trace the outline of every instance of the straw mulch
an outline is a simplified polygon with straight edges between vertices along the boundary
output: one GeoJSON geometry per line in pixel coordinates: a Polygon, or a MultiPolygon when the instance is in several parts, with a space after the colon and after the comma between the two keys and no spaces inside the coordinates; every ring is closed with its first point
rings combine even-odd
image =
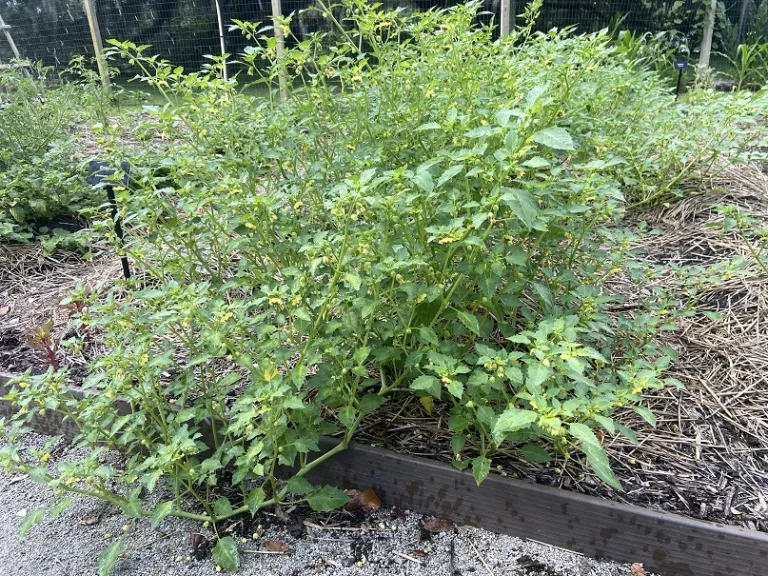
{"type": "MultiPolygon", "coordinates": [[[[54,320],[53,337],[56,341],[67,336],[71,311],[59,305],[67,294],[80,283],[89,290],[97,290],[111,279],[121,277],[120,262],[113,256],[102,256],[89,261],[83,261],[73,254],[59,252],[45,256],[39,244],[13,245],[0,245],[0,370],[17,373],[22,372],[29,368],[36,372],[45,371],[47,364],[44,352],[28,345],[29,333],[50,321],[54,320]]],[[[62,363],[81,369],[73,371],[73,378],[84,371],[87,361],[81,354],[69,354],[62,349],[59,354],[62,363]]]]}

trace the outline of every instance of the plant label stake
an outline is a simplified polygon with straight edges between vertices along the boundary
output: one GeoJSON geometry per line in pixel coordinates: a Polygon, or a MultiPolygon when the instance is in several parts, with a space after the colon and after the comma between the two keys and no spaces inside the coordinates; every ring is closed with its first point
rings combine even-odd
{"type": "MultiPolygon", "coordinates": [[[[109,202],[114,223],[114,229],[122,248],[124,237],[120,220],[118,216],[118,211],[114,191],[113,181],[107,178],[115,174],[115,169],[111,168],[107,162],[91,161],[89,165],[88,172],[87,183],[95,187],[103,185],[106,189],[108,202],[109,202]]],[[[122,162],[121,167],[124,174],[121,181],[124,186],[128,186],[130,166],[127,162],[122,162]]],[[[128,280],[131,276],[129,264],[127,257],[124,253],[121,260],[123,270],[124,278],[128,280]]]]}
{"type": "Polygon", "coordinates": [[[676,58],[674,64],[674,69],[679,71],[676,92],[676,99],[678,99],[683,85],[683,75],[688,66],[688,57],[690,53],[689,49],[685,40],[678,41],[676,52],[676,58]]]}

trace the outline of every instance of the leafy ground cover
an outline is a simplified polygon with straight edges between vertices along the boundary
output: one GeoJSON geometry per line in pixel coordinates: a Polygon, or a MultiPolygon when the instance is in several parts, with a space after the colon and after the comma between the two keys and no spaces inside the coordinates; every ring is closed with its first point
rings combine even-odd
{"type": "MultiPolygon", "coordinates": [[[[664,397],[685,398],[698,380],[680,367],[695,361],[686,339],[721,325],[723,287],[743,282],[759,293],[764,266],[760,211],[750,216],[737,190],[713,208],[691,190],[751,154],[761,138],[765,94],[692,92],[683,106],[676,103],[667,82],[602,34],[532,33],[536,2],[529,9],[529,25],[499,42],[473,22],[477,4],[421,14],[379,11],[352,1],[332,45],[321,35],[298,43],[279,64],[269,30],[240,23],[253,45],[240,59],[259,84],[285,74],[292,89],[287,100],[259,97],[219,77],[217,65],[190,75],[129,42],[113,44],[113,54],[138,69],[138,79],[160,92],[166,103],[133,116],[130,146],[120,123],[106,118],[97,126],[96,141],[115,163],[132,164],[130,184],[116,187],[127,243],[116,240],[110,219],[94,208],[91,253],[127,253],[136,270],[133,280],[79,285],[66,301],[69,326],[63,335],[42,322],[31,342],[52,365],[47,372],[22,376],[8,398],[22,409],[5,430],[11,441],[1,452],[3,465],[49,484],[62,498],[70,491],[95,496],[157,523],[169,515],[199,520],[219,529],[236,517],[291,500],[324,510],[341,506],[348,497],[335,488],[310,486],[302,476],[331,454],[315,454],[320,434],[338,434],[340,451],[369,422],[406,398],[451,434],[441,451],[481,482],[492,469],[519,460],[554,463],[543,476],[563,483],[573,469],[577,489],[587,473],[594,492],[618,494],[651,488],[643,454],[628,446],[653,437],[643,426],[671,422],[664,397]],[[40,409],[64,412],[83,430],[78,444],[94,448],[88,457],[52,472],[44,467],[47,451],[16,451],[13,437],[40,409]],[[680,227],[691,219],[700,242],[701,226],[717,223],[730,248],[690,261],[699,250],[657,241],[654,218],[673,218],[680,227]],[[99,455],[109,447],[128,455],[123,467],[104,466],[99,455]],[[164,489],[167,499],[151,510],[141,507],[141,494],[164,489]],[[76,402],[65,385],[74,380],[96,394],[76,402]],[[297,473],[285,484],[275,476],[279,466],[293,466],[297,473]],[[132,414],[121,415],[112,404],[118,397],[131,404],[132,414]],[[203,426],[214,428],[213,447],[199,440],[203,426]],[[616,474],[609,453],[626,469],[645,472],[616,474]],[[62,358],[87,367],[81,379],[62,358]],[[718,218],[695,219],[702,210],[718,218]]],[[[722,408],[708,433],[715,435],[727,423],[745,434],[746,452],[758,468],[762,441],[733,409],[722,408]]],[[[762,515],[762,485],[749,494],[751,514],[762,515]]],[[[234,555],[229,540],[222,537],[219,556],[234,555]]],[[[95,260],[105,278],[112,270],[103,255],[95,260]]],[[[733,330],[740,315],[727,317],[725,330],[733,330]]],[[[694,457],[717,440],[706,436],[694,457]]]]}

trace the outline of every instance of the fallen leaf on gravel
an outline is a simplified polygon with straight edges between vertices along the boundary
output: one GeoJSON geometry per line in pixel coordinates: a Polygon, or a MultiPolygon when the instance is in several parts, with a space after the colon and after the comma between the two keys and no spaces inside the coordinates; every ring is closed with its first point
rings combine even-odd
{"type": "Polygon", "coordinates": [[[80,524],[87,526],[91,526],[99,523],[101,516],[99,515],[91,515],[93,516],[88,516],[84,518],[80,521],[80,524]]]}
{"type": "Polygon", "coordinates": [[[632,576],[647,576],[646,572],[642,563],[633,563],[631,566],[631,572],[632,576]]]}
{"type": "Polygon", "coordinates": [[[423,521],[422,526],[426,531],[433,533],[446,532],[453,531],[455,527],[453,523],[449,520],[441,519],[432,517],[423,521]]]}
{"type": "Polygon", "coordinates": [[[397,507],[393,507],[391,510],[394,515],[398,518],[401,519],[405,519],[406,516],[404,511],[397,507]]]}
{"type": "Polygon", "coordinates": [[[289,549],[285,543],[277,541],[268,540],[264,542],[264,547],[268,550],[272,552],[276,552],[280,553],[287,552],[289,549]]]}
{"type": "Polygon", "coordinates": [[[411,555],[415,557],[426,557],[427,553],[423,550],[419,549],[415,549],[411,551],[411,555]]]}
{"type": "Polygon", "coordinates": [[[381,506],[381,500],[372,489],[368,489],[361,492],[357,490],[353,490],[347,491],[347,495],[352,499],[348,503],[344,505],[344,509],[350,512],[361,512],[366,514],[370,514],[377,511],[381,506]]]}
{"type": "Polygon", "coordinates": [[[198,550],[202,546],[205,541],[205,537],[199,533],[190,533],[189,538],[190,544],[193,551],[198,550]]]}
{"type": "Polygon", "coordinates": [[[8,306],[2,306],[4,307],[0,307],[0,316],[5,316],[10,311],[10,307],[8,306]]]}

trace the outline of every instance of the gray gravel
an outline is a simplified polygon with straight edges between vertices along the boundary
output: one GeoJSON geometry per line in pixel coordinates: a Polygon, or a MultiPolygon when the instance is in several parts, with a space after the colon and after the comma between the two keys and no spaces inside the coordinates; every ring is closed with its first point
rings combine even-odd
{"type": "MultiPolygon", "coordinates": [[[[421,529],[422,516],[411,512],[399,513],[383,508],[372,516],[353,522],[348,529],[315,529],[294,521],[292,526],[284,525],[273,517],[266,517],[258,539],[239,537],[243,574],[265,576],[407,575],[412,576],[632,576],[630,566],[591,560],[579,555],[547,546],[468,527],[426,537],[421,529]],[[264,554],[264,543],[267,539],[287,544],[289,551],[282,554],[264,554]],[[297,524],[303,528],[295,538],[297,524]]],[[[134,522],[112,507],[87,498],[76,498],[72,505],[52,521],[36,527],[19,543],[17,529],[25,514],[54,501],[51,490],[24,477],[0,474],[0,574],[26,576],[77,576],[98,574],[97,559],[100,551],[122,536],[126,553],[116,566],[115,575],[179,576],[216,575],[217,569],[209,554],[196,560],[191,549],[190,534],[197,532],[210,536],[197,522],[168,518],[155,531],[147,520],[134,522]],[[99,521],[89,526],[82,523],[99,516],[99,521]]],[[[73,449],[63,446],[56,459],[62,461],[78,456],[73,449]]],[[[30,434],[25,441],[32,445],[40,445],[45,438],[30,434]]],[[[338,525],[339,513],[332,518],[315,520],[318,525],[329,520],[338,525]]]]}

